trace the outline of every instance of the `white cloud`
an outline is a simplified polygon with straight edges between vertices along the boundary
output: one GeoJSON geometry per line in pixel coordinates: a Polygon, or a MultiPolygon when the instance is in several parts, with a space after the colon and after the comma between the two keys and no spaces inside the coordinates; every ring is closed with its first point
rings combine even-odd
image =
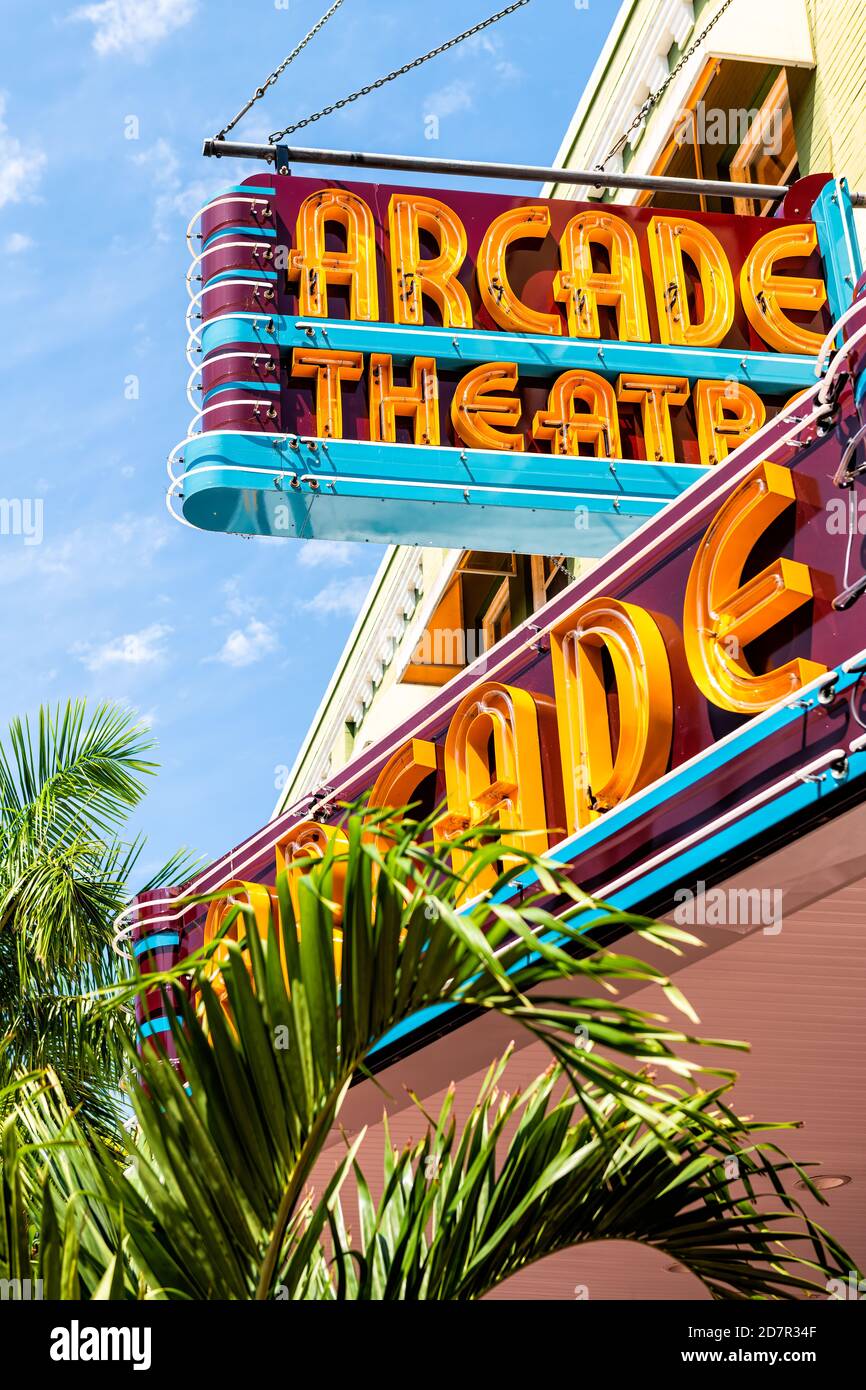
{"type": "Polygon", "coordinates": [[[463,60],[476,57],[481,53],[489,55],[496,55],[502,45],[502,40],[487,33],[482,33],[471,36],[454,50],[453,56],[459,60],[463,60]]]}
{"type": "Polygon", "coordinates": [[[58,540],[48,539],[54,535],[52,506],[46,505],[46,539],[42,545],[30,547],[7,547],[0,550],[0,587],[22,580],[32,587],[39,584],[51,594],[54,603],[59,595],[67,601],[83,601],[87,595],[103,593],[110,582],[115,586],[124,587],[134,573],[149,564],[168,544],[173,535],[172,524],[168,518],[126,515],[107,526],[101,523],[78,527],[58,540]],[[130,570],[130,557],[134,553],[136,567],[130,570]]]}
{"type": "Polygon", "coordinates": [[[130,513],[125,513],[110,525],[104,544],[129,555],[130,547],[135,551],[137,561],[141,562],[144,558],[162,550],[168,543],[171,533],[161,524],[162,518],[157,522],[152,518],[143,517],[130,513]]]}
{"type": "Polygon", "coordinates": [[[458,61],[472,60],[475,66],[481,57],[494,60],[492,64],[493,72],[504,82],[513,82],[523,78],[523,73],[520,67],[505,56],[506,45],[504,39],[500,36],[483,33],[470,38],[454,50],[454,58],[458,61]]]}
{"type": "Polygon", "coordinates": [[[87,4],[72,12],[69,19],[91,23],[94,27],[92,46],[100,56],[131,51],[136,57],[191,21],[197,10],[198,0],[99,0],[98,3],[87,4]]]}
{"type": "Polygon", "coordinates": [[[367,594],[368,581],[354,577],[341,580],[333,580],[309,599],[300,601],[299,606],[305,610],[321,616],[344,615],[355,616],[360,609],[367,594]]]}
{"type": "Polygon", "coordinates": [[[183,179],[180,160],[169,142],[161,137],[148,149],[132,156],[132,162],[148,173],[155,192],[154,211],[154,228],[160,241],[170,241],[183,231],[194,213],[225,186],[225,176],[223,172],[208,179],[183,179]]]}
{"type": "Polygon", "coordinates": [[[455,80],[430,94],[427,98],[425,104],[425,110],[443,119],[459,112],[470,110],[473,105],[473,89],[470,83],[460,80],[455,80]]]}
{"type": "MultiPolygon", "coordinates": [[[[254,615],[256,605],[256,601],[244,596],[241,592],[239,576],[234,576],[224,581],[221,587],[225,600],[225,612],[231,617],[237,619],[243,619],[254,615]]],[[[220,618],[215,619],[216,622],[225,621],[225,614],[220,618]]]]}
{"type": "Polygon", "coordinates": [[[87,643],[79,643],[72,649],[90,671],[99,671],[108,666],[133,666],[150,665],[160,660],[164,654],[164,639],[173,629],[163,624],[153,624],[135,633],[124,634],[97,646],[87,643]]]}
{"type": "Polygon", "coordinates": [[[0,92],[0,209],[8,203],[18,203],[33,198],[41,176],[46,157],[41,150],[34,146],[28,148],[17,138],[10,134],[5,121],[7,98],[5,93],[0,92]]]}
{"type": "Polygon", "coordinates": [[[251,618],[244,629],[238,628],[229,633],[215,660],[238,669],[255,663],[277,648],[277,640],[272,628],[267,624],[256,618],[251,618]]]}
{"type": "Polygon", "coordinates": [[[170,143],[162,137],[146,150],[132,155],[133,163],[148,170],[156,187],[166,189],[175,189],[179,183],[180,162],[170,143]]]}
{"type": "Polygon", "coordinates": [[[15,255],[20,254],[29,249],[34,245],[33,240],[27,235],[17,232],[13,232],[6,237],[3,246],[3,251],[8,255],[15,255]]]}
{"type": "Polygon", "coordinates": [[[495,64],[494,70],[503,82],[514,82],[520,80],[523,75],[522,70],[515,64],[508,59],[503,59],[495,64]]]}
{"type": "Polygon", "coordinates": [[[317,568],[325,566],[343,567],[352,564],[358,553],[358,545],[349,542],[337,541],[307,541],[301,543],[298,555],[298,563],[305,568],[317,568]]]}

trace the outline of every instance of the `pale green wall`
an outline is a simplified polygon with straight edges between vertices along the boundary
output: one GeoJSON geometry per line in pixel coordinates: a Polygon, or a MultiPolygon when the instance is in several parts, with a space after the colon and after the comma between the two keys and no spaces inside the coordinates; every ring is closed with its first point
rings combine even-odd
{"type": "Polygon", "coordinates": [[[866,0],[807,0],[807,4],[817,65],[795,110],[795,127],[799,154],[804,172],[830,172],[847,177],[850,188],[860,191],[866,190],[866,0]]]}
{"type": "MultiPolygon", "coordinates": [[[[852,190],[866,190],[866,0],[805,0],[816,58],[816,68],[804,81],[795,100],[795,125],[802,173],[829,171],[847,177],[852,190]]],[[[576,167],[586,167],[609,107],[615,99],[624,73],[641,49],[642,37],[659,8],[659,0],[625,0],[614,24],[620,31],[601,71],[596,73],[592,90],[583,95],[581,117],[559,154],[561,162],[576,167]]],[[[722,0],[695,0],[695,25],[682,47],[688,47],[712,17],[722,0]]],[[[693,59],[695,77],[700,69],[701,59],[697,54],[693,59]]],[[[673,64],[680,56],[680,51],[673,47],[669,56],[673,64]]],[[[712,53],[712,31],[704,46],[712,53]]]]}

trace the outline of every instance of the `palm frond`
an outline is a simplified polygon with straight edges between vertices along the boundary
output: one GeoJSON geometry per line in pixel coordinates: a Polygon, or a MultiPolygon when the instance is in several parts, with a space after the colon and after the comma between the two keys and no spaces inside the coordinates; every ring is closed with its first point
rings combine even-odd
{"type": "MultiPolygon", "coordinates": [[[[139,804],[155,764],[146,758],[154,742],[129,709],[104,703],[89,713],[84,700],[40,710],[34,727],[28,719],[12,721],[5,746],[0,746],[0,1083],[22,1070],[53,1066],[73,1103],[82,1106],[105,1135],[116,1126],[116,1087],[123,1064],[130,1012],[119,1009],[109,1018],[93,1009],[93,995],[115,977],[111,946],[114,920],[130,896],[130,880],[142,848],[140,838],[125,842],[121,832],[132,810],[139,804]]],[[[186,858],[176,855],[153,882],[163,881],[188,865],[186,858]]]]}
{"type": "Polygon", "coordinates": [[[136,722],[134,713],[120,706],[103,702],[87,717],[86,701],[78,700],[54,708],[40,707],[35,734],[28,719],[16,719],[10,724],[7,749],[0,747],[0,800],[7,825],[26,812],[42,838],[51,826],[59,837],[80,826],[86,815],[86,823],[105,832],[117,827],[143,796],[143,778],[156,771],[156,765],[143,756],[155,746],[147,728],[136,722]]]}
{"type": "Polygon", "coordinates": [[[616,986],[629,980],[671,984],[658,969],[587,938],[628,927],[676,952],[684,942],[666,927],[602,911],[550,866],[513,848],[492,896],[468,902],[467,885],[505,849],[486,843],[471,845],[465,870],[455,877],[421,824],[380,817],[374,842],[358,810],[347,816],[348,851],[330,852],[297,883],[297,916],[287,875],[277,880],[278,913],[261,939],[250,906],[238,901],[227,915],[218,970],[209,947],[174,970],[128,981],[104,996],[99,1011],[125,1005],[135,991],[161,989],[172,1008],[176,1064],[155,1048],[129,1060],[139,1074],[129,1088],[138,1128],[119,1164],[69,1110],[56,1077],[23,1082],[16,1092],[15,1121],[25,1144],[4,1160],[4,1232],[0,1263],[13,1267],[17,1212],[27,1209],[43,1267],[85,1297],[475,1299],[538,1259],[568,1247],[610,1238],[644,1241],[692,1269],[716,1297],[790,1299],[853,1267],[848,1256],[804,1211],[785,1183],[804,1174],[776,1145],[779,1126],[737,1117],[730,1103],[731,1073],[699,1070],[681,1056],[683,1045],[704,1042],[616,999],[616,986]],[[418,1012],[455,1003],[505,1016],[550,1048],[552,1067],[520,1096],[504,1093],[505,1060],[493,1065],[467,1123],[456,1126],[450,1095],[420,1141],[400,1153],[388,1146],[378,1201],[364,1169],[364,1134],[356,1136],[317,1202],[309,1190],[318,1159],[333,1138],[347,1090],[369,1067],[372,1050],[418,1012]],[[516,909],[504,910],[496,894],[511,883],[516,863],[539,884],[516,909]],[[338,921],[344,937],[340,970],[335,965],[334,934],[338,921]],[[647,1071],[648,1060],[675,1078],[663,1084],[647,1071]]]}
{"type": "MultiPolygon", "coordinates": [[[[310,1229],[330,1228],[331,1244],[317,1243],[317,1296],[339,1299],[476,1299],[536,1261],[563,1250],[601,1240],[635,1240],[659,1250],[696,1274],[716,1298],[795,1298],[808,1291],[826,1292],[827,1278],[850,1270],[850,1258],[783,1188],[781,1175],[804,1176],[765,1133],[777,1128],[740,1120],[726,1111],[720,1090],[686,1093],[671,1087],[666,1107],[681,1129],[676,1158],[621,1100],[596,1091],[593,1124],[571,1090],[562,1095],[564,1072],[555,1066],[518,1096],[503,1093],[501,1065],[490,1072],[477,1102],[460,1133],[450,1112],[450,1098],[422,1140],[401,1152],[388,1147],[380,1201],[374,1205],[362,1170],[354,1163],[354,1197],[359,1229],[350,1233],[340,1193],[327,1193],[305,1218],[310,1229]]],[[[280,1272],[289,1297],[296,1297],[310,1278],[295,1246],[280,1272]]]]}

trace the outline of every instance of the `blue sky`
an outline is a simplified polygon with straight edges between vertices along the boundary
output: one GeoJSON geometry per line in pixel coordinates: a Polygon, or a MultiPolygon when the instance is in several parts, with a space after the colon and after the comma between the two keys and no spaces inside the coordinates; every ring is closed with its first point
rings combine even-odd
{"type": "MultiPolygon", "coordinates": [[[[202,160],[200,150],[327,7],[327,0],[106,0],[85,4],[2,0],[0,77],[0,500],[25,503],[20,534],[0,534],[0,618],[5,659],[0,670],[0,722],[70,696],[126,701],[153,725],[161,768],[137,821],[149,838],[142,868],[149,871],[183,843],[212,858],[265,822],[272,809],[279,765],[292,763],[380,556],[379,547],[250,540],[192,532],[171,521],[164,508],[166,454],[185,434],[190,413],[185,397],[186,224],[207,197],[260,166],[202,160]]],[[[551,162],[618,7],[616,0],[532,0],[531,4],[474,40],[305,131],[308,144],[527,162],[551,162]],[[439,116],[439,139],[425,139],[425,116],[439,116]]],[[[500,7],[492,0],[346,0],[342,9],[233,135],[256,141],[450,37],[500,7]]]]}

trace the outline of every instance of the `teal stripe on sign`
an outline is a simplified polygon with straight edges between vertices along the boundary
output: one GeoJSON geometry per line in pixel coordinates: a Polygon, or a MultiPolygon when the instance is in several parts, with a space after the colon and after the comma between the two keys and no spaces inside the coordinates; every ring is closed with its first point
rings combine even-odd
{"type": "Polygon", "coordinates": [[[220,272],[208,278],[203,287],[203,292],[224,280],[237,278],[255,280],[277,280],[278,276],[276,271],[272,271],[249,269],[234,269],[220,272]]]}
{"type": "Polygon", "coordinates": [[[232,235],[242,235],[257,238],[267,237],[275,238],[277,234],[275,229],[267,229],[241,225],[219,229],[210,235],[203,244],[204,250],[220,238],[232,235]]]}
{"type": "Polygon", "coordinates": [[[139,1035],[143,1038],[156,1033],[163,1033],[171,1031],[171,1023],[169,1018],[163,1016],[154,1018],[139,1025],[139,1035]]]}
{"type": "Polygon", "coordinates": [[[133,955],[138,956],[146,952],[164,947],[178,945],[180,938],[178,932],[168,932],[154,933],[142,938],[133,946],[133,955]]]}
{"type": "Polygon", "coordinates": [[[280,388],[279,383],[270,383],[251,381],[234,381],[221,384],[213,388],[203,396],[202,403],[206,404],[216,395],[220,393],[235,390],[270,392],[274,394],[279,394],[280,388]]]}
{"type": "Polygon", "coordinates": [[[206,211],[222,198],[235,193],[244,194],[253,194],[264,196],[276,196],[276,189],[263,186],[253,185],[237,185],[226,188],[212,198],[207,206],[206,211]]]}

